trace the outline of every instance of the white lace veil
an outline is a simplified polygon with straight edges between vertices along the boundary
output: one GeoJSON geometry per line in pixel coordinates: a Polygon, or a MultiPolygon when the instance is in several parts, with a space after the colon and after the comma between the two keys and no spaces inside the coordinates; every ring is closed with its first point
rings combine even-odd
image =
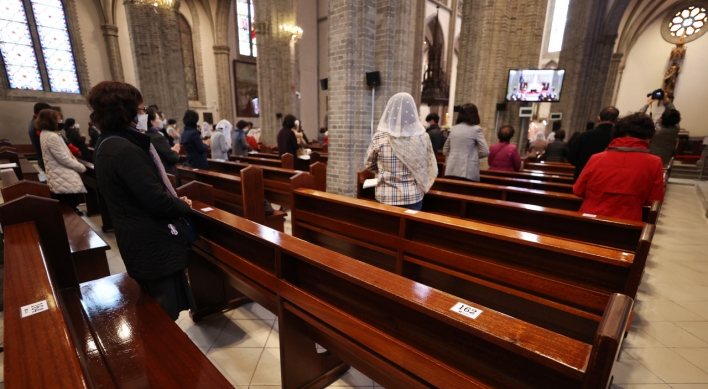
{"type": "Polygon", "coordinates": [[[418,116],[418,110],[415,102],[412,96],[407,93],[398,93],[390,98],[377,128],[377,132],[387,132],[394,137],[409,137],[423,134],[426,132],[418,116]]]}
{"type": "Polygon", "coordinates": [[[417,187],[424,193],[428,192],[438,174],[437,163],[430,139],[418,116],[418,110],[415,102],[411,95],[406,93],[399,93],[390,98],[378,126],[377,132],[387,132],[389,142],[395,155],[411,172],[416,182],[417,187]]]}

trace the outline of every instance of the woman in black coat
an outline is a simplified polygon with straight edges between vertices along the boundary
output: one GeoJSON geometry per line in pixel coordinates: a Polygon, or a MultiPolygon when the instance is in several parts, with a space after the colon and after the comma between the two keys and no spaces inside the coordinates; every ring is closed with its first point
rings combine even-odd
{"type": "Polygon", "coordinates": [[[150,107],[147,110],[149,129],[144,133],[149,136],[152,144],[159,156],[166,173],[177,176],[177,164],[179,161],[180,156],[179,155],[180,145],[176,145],[170,148],[169,142],[157,127],[157,123],[160,119],[156,111],[150,107]]]}
{"type": "Polygon", "coordinates": [[[75,119],[71,118],[66,118],[64,125],[64,130],[67,138],[70,143],[74,146],[79,149],[80,153],[80,158],[86,161],[92,161],[91,154],[86,143],[86,138],[80,134],[79,130],[76,128],[75,119]]]}
{"type": "Polygon", "coordinates": [[[133,278],[154,298],[173,319],[177,318],[180,311],[194,308],[194,303],[184,271],[187,265],[190,251],[189,226],[183,221],[191,212],[191,201],[185,197],[178,198],[168,180],[156,151],[151,145],[150,137],[135,130],[138,112],[143,110],[141,93],[133,86],[122,82],[104,81],[93,87],[89,93],[88,101],[92,110],[91,118],[101,132],[95,151],[95,165],[98,187],[105,199],[114,225],[118,247],[128,273],[133,278]]]}
{"type": "Polygon", "coordinates": [[[181,139],[181,145],[185,148],[186,158],[186,164],[191,167],[206,170],[210,169],[209,168],[206,155],[209,148],[210,140],[207,140],[205,144],[201,137],[201,131],[197,127],[197,122],[199,118],[198,114],[192,110],[187,110],[183,118],[184,130],[181,139]]]}

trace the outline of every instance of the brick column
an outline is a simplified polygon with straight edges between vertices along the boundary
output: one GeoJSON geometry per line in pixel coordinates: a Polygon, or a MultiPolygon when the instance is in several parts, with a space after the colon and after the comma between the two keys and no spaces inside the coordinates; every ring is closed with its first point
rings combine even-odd
{"type": "Polygon", "coordinates": [[[215,45],[213,49],[215,60],[217,83],[217,91],[219,110],[218,120],[225,119],[235,125],[234,120],[233,99],[231,86],[232,82],[231,76],[232,68],[230,62],[230,47],[215,45]]]}
{"type": "Polygon", "coordinates": [[[420,74],[420,55],[416,59],[415,52],[421,48],[411,43],[417,41],[416,37],[422,36],[422,23],[417,23],[417,18],[423,18],[419,5],[420,0],[329,0],[329,135],[328,192],[354,196],[356,188],[356,173],[363,168],[367,149],[371,139],[371,90],[366,86],[365,72],[381,71],[382,85],[376,89],[374,124],[375,129],[389,98],[399,92],[412,93],[420,74]]]}
{"type": "Polygon", "coordinates": [[[156,7],[150,4],[141,4],[126,0],[125,6],[137,83],[146,104],[157,104],[167,117],[181,118],[188,106],[181,43],[176,11],[170,8],[156,7]]]}
{"type": "MultiPolygon", "coordinates": [[[[482,127],[485,131],[485,136],[489,144],[496,143],[496,130],[494,126],[496,115],[496,104],[505,100],[509,69],[518,68],[537,68],[542,43],[545,18],[548,0],[487,0],[483,1],[464,1],[462,8],[462,22],[460,35],[455,104],[475,103],[479,110],[482,127]]],[[[500,125],[508,123],[518,128],[518,104],[510,104],[509,109],[500,115],[500,125]]]]}
{"type": "MultiPolygon", "coordinates": [[[[287,24],[296,25],[296,8],[293,0],[262,0],[254,3],[255,9],[255,23],[258,40],[258,58],[257,63],[259,90],[258,94],[260,107],[261,132],[262,142],[269,145],[276,144],[277,133],[280,129],[282,120],[276,117],[277,113],[284,115],[290,114],[299,115],[299,102],[295,94],[299,80],[299,70],[297,52],[297,43],[286,33],[280,29],[280,25],[287,24]]],[[[304,34],[316,34],[316,31],[305,31],[304,34]]]]}
{"type": "Polygon", "coordinates": [[[102,24],[101,27],[105,41],[111,75],[112,80],[123,82],[124,80],[124,76],[118,40],[118,29],[116,26],[109,24],[102,24]]]}

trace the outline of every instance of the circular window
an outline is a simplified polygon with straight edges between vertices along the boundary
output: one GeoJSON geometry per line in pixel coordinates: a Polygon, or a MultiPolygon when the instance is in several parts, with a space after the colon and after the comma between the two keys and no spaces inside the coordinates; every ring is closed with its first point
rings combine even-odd
{"type": "Polygon", "coordinates": [[[665,18],[662,28],[662,35],[664,39],[671,43],[676,43],[682,36],[687,43],[696,39],[704,33],[708,27],[708,13],[706,9],[708,5],[702,4],[694,4],[686,6],[682,6],[672,9],[665,18]]]}

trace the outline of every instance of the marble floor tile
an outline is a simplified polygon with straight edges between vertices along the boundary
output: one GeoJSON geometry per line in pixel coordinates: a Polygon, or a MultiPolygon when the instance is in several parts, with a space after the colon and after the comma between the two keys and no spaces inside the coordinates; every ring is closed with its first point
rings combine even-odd
{"type": "Polygon", "coordinates": [[[281,385],[280,354],[279,349],[265,348],[263,351],[250,384],[251,385],[281,385]]]}
{"type": "Polygon", "coordinates": [[[613,384],[611,389],[671,389],[671,386],[664,384],[613,384]]]}
{"type": "Polygon", "coordinates": [[[277,319],[277,316],[272,313],[262,306],[256,303],[249,303],[242,306],[234,310],[229,313],[231,320],[267,320],[272,321],[277,319]]]}
{"type": "Polygon", "coordinates": [[[264,349],[256,348],[211,348],[207,354],[207,356],[214,365],[228,380],[232,385],[247,388],[252,379],[262,353],[264,349]]]}
{"type": "Polygon", "coordinates": [[[192,322],[191,318],[186,318],[178,323],[179,326],[198,347],[210,348],[226,324],[229,320],[226,316],[220,315],[220,316],[209,318],[196,323],[192,322]]]}
{"type": "Polygon", "coordinates": [[[225,347],[254,347],[261,348],[265,347],[269,335],[273,325],[273,321],[251,320],[229,320],[223,327],[211,346],[216,348],[225,347]]]}
{"type": "Polygon", "coordinates": [[[638,348],[636,349],[626,349],[625,352],[629,354],[638,362],[649,370],[653,374],[660,378],[665,383],[708,383],[708,374],[693,364],[671,349],[665,348],[638,348]]]}
{"type": "Polygon", "coordinates": [[[705,372],[708,372],[708,348],[674,348],[672,350],[705,372]]]}
{"type": "Polygon", "coordinates": [[[680,323],[666,322],[653,322],[648,325],[640,323],[637,324],[638,329],[642,331],[665,346],[670,348],[679,347],[708,347],[708,344],[688,331],[682,328],[678,324],[680,323]]]}
{"type": "Polygon", "coordinates": [[[643,384],[664,383],[661,379],[644,366],[625,351],[621,351],[618,361],[615,362],[612,373],[614,377],[613,382],[615,384],[643,384]]]}
{"type": "Polygon", "coordinates": [[[697,337],[701,339],[705,342],[708,342],[708,320],[703,322],[680,322],[676,323],[676,325],[687,331],[697,337]]]}
{"type": "Polygon", "coordinates": [[[373,387],[374,383],[371,379],[367,377],[362,373],[352,367],[338,380],[331,384],[330,387],[339,387],[337,388],[346,387],[373,387]]]}

